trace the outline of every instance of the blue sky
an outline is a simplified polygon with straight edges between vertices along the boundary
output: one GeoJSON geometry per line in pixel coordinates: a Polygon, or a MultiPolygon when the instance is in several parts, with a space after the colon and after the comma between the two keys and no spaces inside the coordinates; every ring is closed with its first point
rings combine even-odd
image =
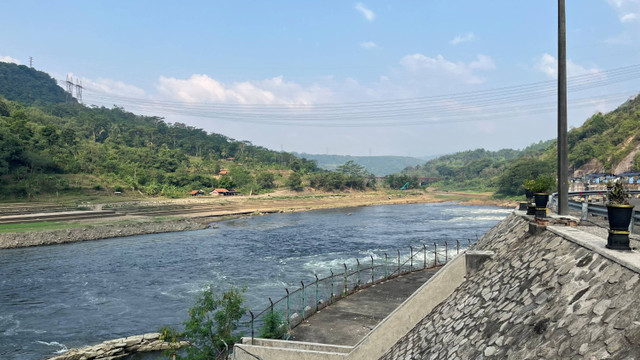
{"type": "MultiPolygon", "coordinates": [[[[400,99],[420,98],[427,103],[432,96],[475,92],[555,79],[557,1],[353,1],[276,1],[262,2],[226,1],[7,1],[1,5],[5,15],[0,33],[0,60],[28,64],[32,55],[35,67],[61,80],[69,73],[83,81],[85,103],[108,106],[118,104],[133,112],[164,116],[169,123],[178,121],[278,150],[359,155],[431,155],[482,147],[493,150],[505,147],[521,148],[533,142],[554,137],[556,116],[553,110],[537,111],[538,104],[555,102],[555,95],[507,101],[500,117],[487,110],[486,101],[460,100],[428,105],[450,107],[427,115],[414,114],[405,118],[387,117],[383,126],[366,118],[379,116],[375,108],[392,115],[402,113],[399,102],[388,108],[384,102],[400,99]],[[325,104],[358,103],[330,120],[325,104]],[[224,104],[231,115],[223,117],[210,104],[224,104]],[[284,120],[269,112],[276,108],[278,114],[294,111],[284,120]],[[311,118],[318,120],[307,126],[298,126],[311,118]],[[353,115],[368,109],[360,119],[353,115]]],[[[595,111],[609,111],[640,90],[640,81],[629,74],[629,81],[617,81],[607,70],[640,64],[640,0],[567,0],[568,75],[611,83],[570,93],[569,125],[578,126],[595,111]]]]}

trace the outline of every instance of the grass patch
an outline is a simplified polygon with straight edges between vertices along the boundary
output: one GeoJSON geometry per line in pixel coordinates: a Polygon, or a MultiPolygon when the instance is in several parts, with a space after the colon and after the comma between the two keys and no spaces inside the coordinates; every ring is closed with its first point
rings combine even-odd
{"type": "Polygon", "coordinates": [[[26,232],[30,231],[53,230],[72,228],[87,227],[86,224],[44,221],[42,222],[25,223],[17,224],[4,224],[0,225],[0,233],[26,232]]]}

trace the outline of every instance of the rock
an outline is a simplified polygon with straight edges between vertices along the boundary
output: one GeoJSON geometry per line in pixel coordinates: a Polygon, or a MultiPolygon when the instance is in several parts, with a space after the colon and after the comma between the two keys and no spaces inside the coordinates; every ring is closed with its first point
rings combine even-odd
{"type": "Polygon", "coordinates": [[[491,356],[492,356],[497,352],[497,348],[493,346],[488,346],[484,351],[484,355],[488,357],[491,356]]]}

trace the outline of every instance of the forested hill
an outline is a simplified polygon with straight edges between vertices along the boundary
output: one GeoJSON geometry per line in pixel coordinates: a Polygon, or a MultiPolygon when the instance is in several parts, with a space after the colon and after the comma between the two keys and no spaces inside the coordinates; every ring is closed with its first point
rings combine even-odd
{"type": "MultiPolygon", "coordinates": [[[[414,176],[431,176],[441,179],[435,186],[445,189],[493,191],[506,196],[520,195],[523,190],[521,184],[526,180],[542,174],[555,174],[556,170],[557,148],[556,139],[534,144],[522,150],[506,149],[494,152],[481,149],[442,156],[417,167],[404,169],[402,173],[414,176]]],[[[629,171],[640,171],[640,96],[628,100],[615,110],[606,114],[596,113],[580,127],[571,129],[568,133],[570,176],[580,177],[590,173],[609,172],[617,174],[629,171]]]]}
{"type": "Polygon", "coordinates": [[[298,157],[316,161],[319,167],[328,170],[336,170],[339,166],[351,161],[363,166],[369,172],[377,176],[383,176],[398,172],[409,166],[416,166],[425,160],[410,157],[396,156],[360,156],[338,155],[328,155],[299,153],[293,153],[298,157]]]}
{"type": "Polygon", "coordinates": [[[20,66],[2,64],[5,78],[20,78],[24,80],[13,84],[8,91],[3,80],[0,92],[0,197],[34,197],[39,194],[86,190],[130,191],[150,195],[180,196],[193,189],[210,189],[217,186],[236,188],[241,191],[254,192],[272,186],[279,169],[288,169],[303,173],[317,170],[315,162],[300,159],[289,153],[274,151],[179,123],[169,123],[158,117],[139,116],[119,108],[87,107],[77,103],[60,103],[59,90],[54,80],[44,73],[20,66]],[[217,178],[219,170],[228,170],[228,175],[217,178]],[[8,101],[9,96],[20,101],[8,101]],[[46,89],[53,89],[50,95],[46,89]]]}
{"type": "Polygon", "coordinates": [[[66,94],[64,90],[57,85],[55,80],[45,73],[23,65],[19,65],[11,63],[0,62],[0,95],[6,99],[19,102],[28,105],[36,102],[45,103],[58,103],[65,102],[66,98],[66,94]]]}

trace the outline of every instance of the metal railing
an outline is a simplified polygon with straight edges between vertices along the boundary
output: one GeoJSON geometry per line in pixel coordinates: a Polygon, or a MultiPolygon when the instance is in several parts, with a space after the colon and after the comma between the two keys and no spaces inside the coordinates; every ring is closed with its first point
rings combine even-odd
{"type": "MultiPolygon", "coordinates": [[[[608,211],[606,206],[597,204],[577,201],[569,200],[569,208],[581,211],[581,220],[588,220],[588,215],[593,215],[608,218],[608,211]]],[[[629,231],[633,233],[633,228],[636,222],[640,221],[640,213],[634,209],[632,213],[631,221],[629,227],[629,231]]]]}
{"type": "MultiPolygon", "coordinates": [[[[590,190],[586,191],[573,191],[568,193],[569,197],[577,197],[584,198],[584,201],[569,200],[568,204],[570,209],[578,210],[581,211],[581,220],[588,220],[589,215],[599,216],[601,217],[608,218],[608,211],[605,203],[607,194],[607,190],[590,190]],[[591,202],[591,196],[598,196],[602,203],[600,204],[591,202]]],[[[629,231],[632,232],[636,222],[640,221],[640,213],[634,209],[629,227],[629,231]]],[[[553,193],[551,196],[550,208],[557,205],[557,193],[553,193]]],[[[632,196],[636,196],[640,194],[640,190],[627,189],[632,196]]]]}
{"type": "Polygon", "coordinates": [[[255,314],[249,310],[251,318],[248,324],[251,333],[252,345],[256,329],[264,323],[263,317],[269,313],[277,312],[285,318],[285,322],[289,329],[293,329],[313,314],[329,305],[362,289],[415,271],[429,269],[444,265],[454,256],[471,247],[478,239],[476,234],[475,241],[468,239],[461,250],[461,242],[456,239],[455,244],[446,241],[440,246],[434,241],[433,245],[409,246],[409,253],[401,254],[400,249],[392,254],[384,253],[384,257],[371,255],[365,260],[355,259],[355,265],[350,268],[343,262],[343,269],[336,273],[330,268],[330,275],[321,278],[315,273],[313,281],[307,283],[300,281],[301,286],[292,291],[285,287],[285,295],[275,301],[269,298],[269,305],[263,310],[255,314]]]}

